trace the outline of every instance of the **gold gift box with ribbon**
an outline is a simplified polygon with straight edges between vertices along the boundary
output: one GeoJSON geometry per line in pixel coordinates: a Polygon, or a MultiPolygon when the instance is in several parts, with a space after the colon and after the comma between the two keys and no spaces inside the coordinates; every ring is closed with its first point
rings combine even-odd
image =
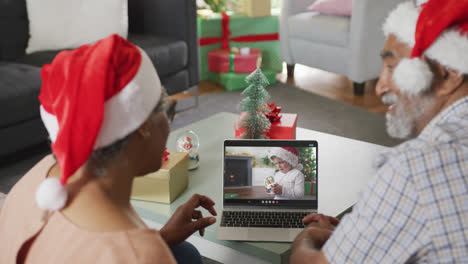
{"type": "Polygon", "coordinates": [[[132,199],[164,203],[171,203],[186,189],[189,183],[188,166],[188,162],[189,158],[188,153],[182,152],[170,152],[168,160],[164,162],[161,168],[157,171],[141,177],[136,177],[133,182],[132,192],[131,197],[132,199]]]}

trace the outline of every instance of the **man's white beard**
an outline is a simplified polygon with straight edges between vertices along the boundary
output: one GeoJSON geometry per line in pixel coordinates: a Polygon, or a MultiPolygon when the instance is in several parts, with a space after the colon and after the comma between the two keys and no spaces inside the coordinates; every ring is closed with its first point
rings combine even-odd
{"type": "Polygon", "coordinates": [[[416,121],[420,118],[433,102],[432,98],[424,96],[424,99],[422,96],[418,98],[415,96],[411,96],[408,101],[413,103],[410,105],[406,105],[406,108],[402,103],[398,103],[398,99],[396,95],[392,93],[388,93],[390,94],[386,94],[382,97],[382,101],[386,104],[395,104],[393,114],[387,112],[386,117],[386,125],[387,133],[392,137],[397,138],[404,139],[416,136],[416,121]]]}
{"type": "Polygon", "coordinates": [[[403,59],[395,69],[392,77],[401,94],[400,97],[406,97],[408,104],[398,103],[398,98],[394,93],[389,93],[382,96],[382,101],[386,104],[394,104],[394,114],[386,113],[386,122],[387,132],[391,137],[404,139],[416,136],[416,121],[420,118],[433,102],[433,97],[423,94],[430,90],[434,76],[426,62],[418,58],[412,59],[403,59]]]}

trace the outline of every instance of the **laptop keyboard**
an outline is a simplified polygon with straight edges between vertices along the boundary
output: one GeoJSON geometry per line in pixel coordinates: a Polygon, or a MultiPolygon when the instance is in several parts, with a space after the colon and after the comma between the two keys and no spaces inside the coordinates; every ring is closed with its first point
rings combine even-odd
{"type": "Polygon", "coordinates": [[[302,223],[302,219],[310,213],[304,212],[273,212],[251,211],[223,211],[222,219],[220,225],[223,227],[253,227],[276,228],[303,228],[306,226],[302,223]]]}

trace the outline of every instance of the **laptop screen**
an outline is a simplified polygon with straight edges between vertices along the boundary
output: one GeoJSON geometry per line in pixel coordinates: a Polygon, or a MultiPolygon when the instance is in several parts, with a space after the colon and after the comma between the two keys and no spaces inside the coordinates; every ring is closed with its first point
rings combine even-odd
{"type": "Polygon", "coordinates": [[[317,193],[318,187],[318,142],[310,140],[225,140],[224,145],[223,187],[224,205],[247,206],[283,207],[317,209],[318,199],[317,193]]]}

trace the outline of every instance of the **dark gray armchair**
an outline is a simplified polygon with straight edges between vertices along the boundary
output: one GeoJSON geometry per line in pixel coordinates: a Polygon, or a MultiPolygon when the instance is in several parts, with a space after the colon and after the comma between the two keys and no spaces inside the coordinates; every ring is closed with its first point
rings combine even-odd
{"type": "MultiPolygon", "coordinates": [[[[33,145],[46,141],[47,135],[40,119],[38,97],[41,85],[40,76],[40,67],[46,63],[50,63],[59,51],[43,51],[25,55],[25,50],[29,36],[27,13],[25,0],[0,0],[0,158],[33,145]]],[[[196,16],[196,3],[192,0],[128,0],[129,12],[129,40],[139,46],[147,52],[159,74],[162,82],[170,95],[191,89],[198,97],[197,88],[199,81],[198,42],[196,16]]]]}

